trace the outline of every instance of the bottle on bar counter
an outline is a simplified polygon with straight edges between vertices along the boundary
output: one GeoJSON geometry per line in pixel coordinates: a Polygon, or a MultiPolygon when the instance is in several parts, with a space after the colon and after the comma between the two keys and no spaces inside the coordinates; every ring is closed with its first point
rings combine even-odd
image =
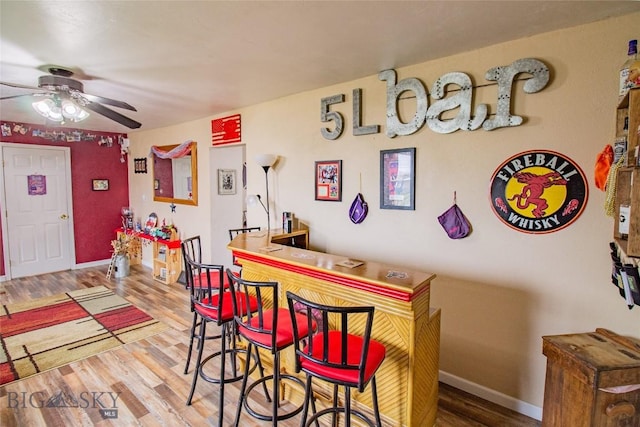
{"type": "Polygon", "coordinates": [[[291,233],[292,231],[292,222],[293,216],[292,212],[285,212],[287,211],[283,212],[283,231],[286,233],[291,233]]]}
{"type": "Polygon", "coordinates": [[[625,95],[630,88],[640,87],[640,59],[637,54],[637,40],[635,39],[629,41],[628,48],[628,57],[620,70],[620,85],[619,96],[621,97],[625,95]]]}

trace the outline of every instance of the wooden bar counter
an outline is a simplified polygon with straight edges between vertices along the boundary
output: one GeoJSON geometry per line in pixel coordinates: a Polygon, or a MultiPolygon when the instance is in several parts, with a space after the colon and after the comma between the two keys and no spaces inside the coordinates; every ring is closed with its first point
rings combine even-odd
{"type": "MultiPolygon", "coordinates": [[[[280,283],[279,306],[286,307],[285,291],[291,291],[308,299],[330,305],[372,305],[376,307],[372,337],[386,346],[387,355],[377,375],[379,407],[385,425],[423,427],[435,425],[438,397],[439,346],[440,338],[440,309],[429,308],[430,284],[436,275],[390,265],[366,261],[361,265],[352,268],[338,265],[342,262],[350,260],[346,257],[281,245],[269,242],[266,231],[241,234],[227,245],[241,265],[243,279],[260,281],[276,281],[280,283]]],[[[372,407],[370,384],[363,393],[352,392],[353,403],[365,411],[372,407]]],[[[294,353],[291,347],[282,354],[282,370],[294,374],[294,353]]],[[[330,388],[322,389],[322,381],[314,381],[314,387],[322,403],[323,397],[331,396],[330,388]]],[[[285,398],[297,402],[303,398],[296,390],[285,390],[285,398]]]]}

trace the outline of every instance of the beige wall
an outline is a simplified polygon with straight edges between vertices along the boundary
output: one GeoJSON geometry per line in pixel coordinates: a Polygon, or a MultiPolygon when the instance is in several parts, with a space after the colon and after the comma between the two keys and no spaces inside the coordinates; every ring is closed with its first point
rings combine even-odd
{"type": "MultiPolygon", "coordinates": [[[[480,130],[441,135],[425,127],[414,135],[392,139],[384,136],[386,88],[376,75],[242,109],[242,137],[248,156],[248,193],[264,193],[264,172],[251,161],[256,154],[268,152],[280,155],[271,188],[276,220],[285,209],[309,224],[314,249],[420,269],[438,274],[432,288],[432,305],[442,308],[441,369],[448,378],[489,393],[509,406],[523,405],[525,412],[542,407],[546,361],[541,352],[541,335],[591,331],[603,327],[640,338],[640,306],[629,311],[610,281],[611,269],[608,246],[612,233],[612,219],[603,214],[604,193],[593,186],[593,168],[596,154],[613,139],[619,67],[625,58],[627,40],[639,36],[640,13],[628,16],[520,40],[397,70],[399,79],[416,76],[430,88],[436,79],[447,72],[460,71],[469,74],[476,84],[483,84],[486,69],[528,57],[538,58],[550,66],[552,79],[547,87],[537,94],[515,93],[514,112],[526,117],[523,126],[490,131],[480,130]],[[590,193],[586,209],[574,225],[548,235],[528,235],[503,226],[491,210],[488,195],[490,178],[496,167],[513,155],[533,148],[557,151],[577,162],[588,176],[590,193]],[[417,148],[416,211],[379,210],[379,150],[406,147],[417,148]],[[343,160],[343,202],[314,202],[313,169],[315,160],[343,160]],[[347,102],[331,108],[345,115],[346,131],[337,141],[327,141],[320,135],[320,98],[345,93],[347,102]],[[453,190],[457,191],[458,203],[473,224],[474,232],[460,242],[448,239],[435,218],[451,205],[453,190]],[[352,135],[351,93],[354,88],[363,88],[363,124],[382,124],[381,134],[356,137],[352,135]],[[360,225],[351,224],[347,214],[351,201],[360,190],[371,207],[368,218],[360,225]]],[[[172,216],[167,205],[150,202],[151,175],[131,175],[131,204],[138,213],[157,212],[160,218],[171,216],[184,234],[210,235],[209,174],[207,148],[211,137],[209,118],[160,130],[131,133],[132,158],[147,155],[150,144],[169,144],[191,139],[199,140],[200,205],[196,208],[179,206],[172,216]]],[[[477,102],[485,102],[495,112],[496,87],[476,90],[477,102]]],[[[264,211],[249,209],[249,225],[265,225],[264,211]]],[[[402,101],[405,111],[411,111],[413,100],[402,101]]],[[[340,65],[337,57],[328,69],[340,65]]]]}

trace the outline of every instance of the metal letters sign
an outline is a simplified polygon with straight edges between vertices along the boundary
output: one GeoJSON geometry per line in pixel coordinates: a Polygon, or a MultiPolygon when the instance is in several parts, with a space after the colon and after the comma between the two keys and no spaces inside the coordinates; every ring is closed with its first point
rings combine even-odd
{"type": "MultiPolygon", "coordinates": [[[[496,82],[497,90],[496,115],[488,120],[488,108],[486,104],[478,104],[472,114],[473,85],[470,77],[463,73],[457,72],[447,73],[436,80],[433,86],[432,96],[434,103],[429,106],[426,86],[418,78],[406,78],[398,81],[395,70],[385,70],[379,73],[379,79],[386,82],[387,93],[386,108],[386,135],[391,138],[413,134],[421,129],[426,123],[431,130],[438,133],[450,133],[460,130],[475,130],[481,127],[488,131],[504,127],[512,127],[522,125],[523,117],[511,113],[513,84],[518,75],[524,73],[532,75],[523,85],[524,93],[535,93],[543,89],[549,83],[549,69],[544,63],[536,59],[525,58],[517,60],[510,65],[494,67],[487,71],[484,78],[496,82]],[[401,120],[398,110],[399,97],[406,92],[410,92],[416,100],[415,114],[406,123],[401,120]],[[443,119],[443,114],[448,111],[457,111],[454,118],[443,119]],[[457,87],[450,96],[445,97],[449,85],[457,87]]],[[[344,121],[342,113],[331,110],[331,106],[344,102],[345,94],[339,94],[321,99],[321,122],[325,123],[334,122],[333,128],[320,128],[324,139],[334,140],[340,137],[343,131],[344,121]]],[[[353,89],[353,136],[379,133],[380,125],[362,126],[362,89],[353,89]]]]}
{"type": "Polygon", "coordinates": [[[563,155],[552,151],[536,150],[521,153],[509,158],[497,168],[492,177],[490,196],[492,208],[501,221],[509,227],[522,232],[533,234],[541,234],[554,232],[566,227],[575,221],[583,211],[586,205],[588,193],[588,186],[584,173],[575,162],[563,155]]]}

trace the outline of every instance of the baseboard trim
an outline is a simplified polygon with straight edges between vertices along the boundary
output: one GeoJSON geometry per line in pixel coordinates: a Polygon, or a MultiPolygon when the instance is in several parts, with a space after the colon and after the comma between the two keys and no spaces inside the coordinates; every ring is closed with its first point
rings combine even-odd
{"type": "Polygon", "coordinates": [[[542,420],[542,408],[536,406],[475,383],[448,373],[443,371],[439,371],[439,380],[446,384],[477,396],[481,398],[512,410],[537,420],[542,420]]]}
{"type": "Polygon", "coordinates": [[[72,268],[73,270],[99,266],[106,265],[110,264],[111,260],[111,258],[107,259],[95,261],[76,264],[72,268]]]}

